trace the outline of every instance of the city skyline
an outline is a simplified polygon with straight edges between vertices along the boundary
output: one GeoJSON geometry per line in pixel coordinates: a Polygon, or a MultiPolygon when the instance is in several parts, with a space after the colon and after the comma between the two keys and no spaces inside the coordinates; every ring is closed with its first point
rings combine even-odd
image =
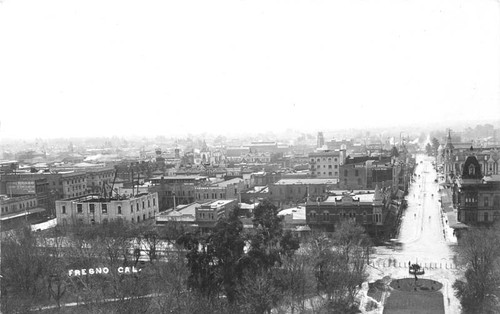
{"type": "Polygon", "coordinates": [[[0,118],[0,138],[34,138],[180,135],[206,133],[214,134],[279,132],[295,129],[311,132],[332,130],[424,125],[446,128],[448,123],[492,122],[500,117],[500,12],[497,1],[379,1],[373,3],[360,1],[278,3],[261,1],[253,2],[153,2],[139,6],[134,2],[81,3],[74,1],[25,2],[3,1],[0,13],[0,38],[5,48],[0,51],[0,100],[2,111],[0,118]]]}

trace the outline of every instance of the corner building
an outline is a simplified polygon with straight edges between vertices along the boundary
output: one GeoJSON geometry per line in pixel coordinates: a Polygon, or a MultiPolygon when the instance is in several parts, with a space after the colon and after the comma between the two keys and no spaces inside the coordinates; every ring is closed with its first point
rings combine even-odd
{"type": "Polygon", "coordinates": [[[155,217],[158,212],[158,193],[146,193],[125,199],[105,199],[90,195],[86,196],[56,201],[56,211],[57,223],[62,225],[82,223],[83,224],[106,223],[113,220],[121,219],[133,223],[138,223],[155,217]]]}
{"type": "Polygon", "coordinates": [[[464,163],[462,175],[459,188],[458,221],[471,226],[484,225],[490,225],[500,220],[500,175],[483,176],[482,171],[482,167],[475,156],[469,156],[464,163]]]}

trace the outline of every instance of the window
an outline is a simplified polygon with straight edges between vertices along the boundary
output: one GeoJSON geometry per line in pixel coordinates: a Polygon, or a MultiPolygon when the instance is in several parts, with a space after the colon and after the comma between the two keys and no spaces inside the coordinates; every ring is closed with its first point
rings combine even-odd
{"type": "Polygon", "coordinates": [[[137,216],[137,222],[140,222],[140,216],[137,216]]]}
{"type": "Polygon", "coordinates": [[[331,169],[332,169],[332,165],[328,165],[328,168],[331,169]]]}
{"type": "Polygon", "coordinates": [[[337,169],[338,169],[338,165],[334,165],[334,168],[337,169]]]}
{"type": "Polygon", "coordinates": [[[475,169],[474,165],[471,164],[469,167],[468,171],[469,173],[469,175],[475,175],[475,169]]]}
{"type": "Polygon", "coordinates": [[[328,176],[329,174],[331,177],[332,173],[333,172],[328,172],[328,176]]]}
{"type": "Polygon", "coordinates": [[[107,204],[102,204],[101,206],[102,210],[102,214],[107,214],[107,204]]]}
{"type": "Polygon", "coordinates": [[[143,200],[142,204],[142,208],[145,209],[145,202],[143,200]]]}
{"type": "Polygon", "coordinates": [[[485,196],[484,199],[484,207],[489,207],[489,198],[485,196]]]}
{"type": "Polygon", "coordinates": [[[130,212],[133,213],[133,204],[130,204],[130,212]]]}
{"type": "Polygon", "coordinates": [[[493,200],[493,205],[497,210],[500,205],[500,196],[496,195],[493,200]]]}
{"type": "Polygon", "coordinates": [[[83,214],[82,204],[77,204],[77,213],[81,214],[82,212],[83,214]]]}
{"type": "Polygon", "coordinates": [[[489,219],[488,214],[487,212],[484,212],[483,216],[484,220],[483,218],[484,221],[488,221],[488,217],[489,219]]]}
{"type": "Polygon", "coordinates": [[[152,206],[151,205],[149,198],[148,201],[148,208],[152,206]]]}
{"type": "Polygon", "coordinates": [[[89,210],[91,214],[94,214],[95,212],[95,204],[89,204],[89,210]]]}
{"type": "MultiPolygon", "coordinates": [[[[66,214],[66,207],[64,206],[62,206],[62,214],[66,214]]],[[[3,207],[2,210],[3,212],[3,207]]]]}
{"type": "Polygon", "coordinates": [[[139,203],[136,203],[136,211],[139,211],[139,203]]]}
{"type": "Polygon", "coordinates": [[[493,214],[493,218],[495,222],[496,221],[500,220],[500,212],[498,211],[497,211],[493,214]]]}
{"type": "Polygon", "coordinates": [[[359,170],[355,170],[355,176],[359,176],[359,170]]]}
{"type": "Polygon", "coordinates": [[[156,206],[155,202],[155,198],[153,198],[153,206],[156,206]]]}
{"type": "Polygon", "coordinates": [[[358,181],[358,185],[362,185],[362,181],[361,178],[357,178],[359,179],[356,181],[358,181]]]}
{"type": "Polygon", "coordinates": [[[122,210],[121,206],[119,206],[117,207],[118,213],[119,214],[121,215],[122,214],[122,210]]]}

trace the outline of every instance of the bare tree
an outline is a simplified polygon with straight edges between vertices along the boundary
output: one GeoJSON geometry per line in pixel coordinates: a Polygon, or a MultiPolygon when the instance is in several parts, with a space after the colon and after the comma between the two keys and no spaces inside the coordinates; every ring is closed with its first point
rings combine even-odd
{"type": "Polygon", "coordinates": [[[312,263],[314,261],[306,254],[295,253],[294,255],[282,257],[282,265],[280,269],[275,270],[275,281],[283,296],[284,300],[286,300],[283,305],[286,312],[295,313],[297,310],[300,314],[306,310],[306,300],[314,295],[315,290],[314,271],[312,263]]]}
{"type": "Polygon", "coordinates": [[[315,260],[315,274],[318,292],[326,297],[326,308],[334,312],[347,313],[354,311],[355,305],[355,296],[361,283],[367,279],[366,266],[366,262],[370,249],[370,242],[364,231],[364,229],[351,221],[346,221],[336,226],[335,232],[329,237],[324,237],[312,242],[313,255],[315,260]]]}
{"type": "Polygon", "coordinates": [[[458,261],[465,269],[465,280],[457,280],[453,286],[456,291],[456,295],[460,300],[464,313],[496,313],[500,307],[500,247],[498,244],[500,241],[500,225],[497,225],[491,228],[476,228],[468,231],[462,238],[458,246],[458,261]]]}
{"type": "Polygon", "coordinates": [[[243,313],[253,313],[258,314],[271,313],[271,310],[278,305],[282,298],[281,292],[275,283],[275,279],[273,276],[273,270],[262,269],[255,273],[251,273],[247,272],[240,283],[238,288],[239,302],[238,306],[243,313]]]}

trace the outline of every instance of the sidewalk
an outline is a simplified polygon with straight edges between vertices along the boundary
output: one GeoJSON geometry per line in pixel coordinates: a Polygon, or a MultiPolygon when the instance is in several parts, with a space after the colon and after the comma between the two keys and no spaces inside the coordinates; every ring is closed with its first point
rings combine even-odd
{"type": "Polygon", "coordinates": [[[444,234],[445,240],[452,243],[457,243],[457,239],[454,233],[454,229],[449,227],[457,223],[457,210],[453,207],[452,198],[452,191],[448,188],[444,188],[440,186],[439,192],[441,203],[441,217],[444,234]]]}

